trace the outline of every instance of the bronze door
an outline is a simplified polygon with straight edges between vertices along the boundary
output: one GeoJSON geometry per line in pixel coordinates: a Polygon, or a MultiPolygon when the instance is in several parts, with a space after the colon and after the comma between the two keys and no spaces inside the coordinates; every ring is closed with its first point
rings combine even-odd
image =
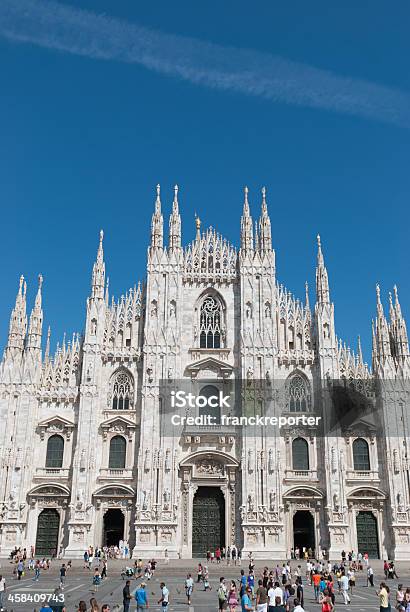
{"type": "Polygon", "coordinates": [[[207,551],[214,551],[218,547],[225,546],[225,508],[224,497],[221,490],[215,487],[200,487],[195,495],[193,503],[192,547],[192,553],[193,557],[205,557],[207,551]]]}
{"type": "Polygon", "coordinates": [[[49,557],[56,556],[57,554],[60,519],[58,512],[54,509],[45,509],[39,514],[38,521],[35,550],[35,555],[38,557],[42,556],[49,557]]]}
{"type": "Polygon", "coordinates": [[[356,520],[358,551],[363,554],[367,552],[370,558],[379,559],[379,548],[378,537],[377,520],[371,511],[362,511],[357,514],[356,520]]]}

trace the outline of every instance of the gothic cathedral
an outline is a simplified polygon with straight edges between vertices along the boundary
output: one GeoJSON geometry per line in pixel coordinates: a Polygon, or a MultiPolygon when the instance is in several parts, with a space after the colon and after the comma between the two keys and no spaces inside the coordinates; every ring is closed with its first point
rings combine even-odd
{"type": "Polygon", "coordinates": [[[342,549],[368,552],[370,556],[410,560],[409,394],[410,360],[406,327],[395,287],[386,318],[377,286],[377,309],[373,330],[372,369],[363,360],[359,341],[356,355],[337,338],[326,265],[319,236],[316,272],[316,302],[311,310],[307,289],[304,301],[297,299],[277,280],[271,228],[264,188],[259,218],[254,226],[245,188],[239,251],[212,228],[203,230],[197,218],[195,240],[183,247],[177,186],[169,219],[168,245],[164,244],[164,224],[158,185],[148,250],[146,279],[118,299],[109,298],[101,233],[86,310],[85,333],[63,341],[51,357],[49,331],[42,352],[42,276],[29,320],[26,314],[26,282],[21,277],[0,372],[0,556],[7,556],[13,548],[35,546],[37,557],[64,551],[65,558],[81,558],[87,546],[111,546],[127,540],[134,557],[163,557],[166,549],[170,558],[203,556],[207,549],[234,544],[258,558],[286,559],[293,547],[307,548],[339,559],[342,549]],[[219,421],[184,429],[173,436],[161,407],[164,388],[176,388],[186,380],[205,396],[239,383],[258,398],[258,385],[277,399],[282,415],[321,415],[324,425],[321,434],[291,424],[276,433],[265,427],[250,435],[238,426],[223,426],[219,421]],[[334,416],[335,397],[340,397],[341,412],[334,416]],[[345,424],[344,417],[349,410],[358,418],[345,424]]]}

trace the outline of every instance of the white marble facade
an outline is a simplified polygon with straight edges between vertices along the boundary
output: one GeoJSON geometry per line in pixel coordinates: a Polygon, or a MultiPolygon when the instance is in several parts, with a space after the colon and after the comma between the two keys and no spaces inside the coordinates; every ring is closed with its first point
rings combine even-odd
{"type": "Polygon", "coordinates": [[[105,272],[102,231],[86,311],[85,333],[65,340],[51,357],[49,332],[42,352],[42,277],[29,321],[26,314],[26,283],[22,277],[10,322],[8,340],[0,370],[0,556],[6,556],[15,545],[29,548],[55,539],[55,548],[65,548],[67,558],[81,557],[86,546],[103,544],[120,536],[129,542],[134,556],[163,555],[166,548],[170,557],[192,557],[194,499],[201,487],[221,491],[223,545],[235,544],[261,558],[285,558],[293,546],[309,538],[318,552],[327,549],[332,557],[339,557],[341,551],[369,545],[359,541],[367,520],[374,525],[378,555],[410,560],[410,515],[408,445],[408,393],[405,386],[410,377],[410,360],[406,329],[396,290],[386,319],[377,287],[377,312],[373,329],[372,370],[363,362],[360,343],[356,355],[337,338],[327,273],[319,237],[316,273],[316,302],[311,310],[307,293],[302,303],[277,281],[265,189],[257,224],[252,222],[246,189],[241,221],[239,251],[211,228],[203,230],[197,218],[195,240],[183,247],[177,187],[169,220],[168,245],[164,244],[160,191],[158,186],[147,258],[147,278],[118,299],[109,298],[105,272]],[[172,382],[187,378],[201,388],[201,380],[214,381],[218,390],[234,380],[264,381],[268,387],[281,381],[285,390],[285,411],[326,413],[326,387],[334,378],[352,382],[364,397],[377,402],[384,435],[378,435],[373,424],[365,419],[346,431],[322,437],[310,436],[294,427],[273,438],[261,431],[255,438],[214,426],[172,437],[164,430],[159,411],[159,380],[172,382]],[[373,400],[375,384],[379,388],[378,400],[373,400]],[[204,308],[212,314],[205,324],[204,308]]]}

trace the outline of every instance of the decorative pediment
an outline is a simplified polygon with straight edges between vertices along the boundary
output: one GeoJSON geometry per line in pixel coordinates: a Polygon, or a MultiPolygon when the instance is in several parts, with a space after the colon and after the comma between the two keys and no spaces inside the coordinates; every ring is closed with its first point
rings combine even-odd
{"type": "Polygon", "coordinates": [[[320,490],[313,487],[306,486],[304,487],[297,487],[293,488],[284,494],[283,498],[288,500],[307,499],[323,499],[323,494],[320,490]]]}
{"type": "Polygon", "coordinates": [[[31,497],[69,497],[70,493],[69,489],[63,486],[58,484],[50,483],[51,484],[37,486],[27,494],[31,497]]]}
{"type": "Polygon", "coordinates": [[[40,434],[41,440],[44,440],[46,434],[59,434],[64,436],[69,441],[73,430],[75,426],[73,422],[56,415],[56,416],[46,419],[38,423],[37,430],[40,434]]]}
{"type": "Polygon", "coordinates": [[[342,432],[345,437],[350,438],[356,438],[361,437],[370,439],[371,443],[373,443],[377,433],[378,428],[374,421],[371,417],[369,419],[363,418],[358,419],[342,432]]]}
{"type": "Polygon", "coordinates": [[[222,378],[227,378],[231,376],[233,372],[234,368],[229,364],[225,362],[219,360],[213,357],[208,357],[190,364],[186,368],[187,373],[190,374],[191,378],[197,378],[200,372],[206,372],[207,378],[212,378],[212,374],[222,378]]]}
{"type": "Polygon", "coordinates": [[[357,489],[353,491],[348,494],[348,500],[362,500],[367,499],[378,500],[382,500],[386,499],[386,495],[381,490],[374,488],[360,488],[362,489],[357,489]]]}
{"type": "Polygon", "coordinates": [[[100,427],[104,440],[107,440],[109,432],[110,433],[122,434],[128,437],[131,442],[136,427],[135,423],[129,420],[122,416],[114,416],[101,424],[100,427]]]}
{"type": "Polygon", "coordinates": [[[110,486],[104,487],[100,489],[93,494],[93,497],[98,498],[125,498],[134,497],[135,493],[131,487],[119,485],[114,486],[110,486]]]}

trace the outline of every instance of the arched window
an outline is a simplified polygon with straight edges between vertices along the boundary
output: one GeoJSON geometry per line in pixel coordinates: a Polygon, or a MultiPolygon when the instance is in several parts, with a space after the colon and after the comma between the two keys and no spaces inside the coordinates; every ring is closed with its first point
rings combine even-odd
{"type": "Polygon", "coordinates": [[[215,297],[208,295],[203,302],[200,309],[200,348],[221,348],[222,310],[220,302],[215,297]]]}
{"type": "Polygon", "coordinates": [[[132,407],[133,397],[133,381],[131,376],[126,370],[119,370],[114,376],[112,383],[111,404],[112,409],[117,410],[127,410],[132,407]]]}
{"type": "Polygon", "coordinates": [[[204,415],[205,416],[209,415],[213,418],[211,424],[220,424],[220,413],[219,396],[219,392],[218,388],[212,385],[205,385],[200,391],[200,396],[206,398],[208,401],[212,396],[211,405],[208,403],[205,405],[199,407],[199,414],[200,416],[204,415]],[[212,404],[216,404],[215,406],[212,404]]]}
{"type": "Polygon", "coordinates": [[[126,461],[126,441],[124,437],[118,435],[113,437],[110,442],[109,459],[109,469],[124,469],[126,461]]]}
{"type": "Polygon", "coordinates": [[[286,390],[287,400],[287,410],[291,412],[307,412],[311,410],[311,392],[309,383],[301,376],[297,374],[292,376],[288,381],[286,390]]]}
{"type": "Polygon", "coordinates": [[[366,440],[362,438],[357,438],[353,443],[353,456],[354,470],[361,471],[370,471],[370,461],[369,448],[368,444],[366,440]]]}
{"type": "Polygon", "coordinates": [[[47,444],[46,465],[47,468],[61,468],[63,464],[64,440],[62,436],[58,435],[52,435],[48,440],[47,444]]]}
{"type": "Polygon", "coordinates": [[[302,438],[295,438],[292,443],[292,464],[294,470],[301,470],[305,471],[309,470],[309,451],[308,444],[306,440],[302,438]]]}

